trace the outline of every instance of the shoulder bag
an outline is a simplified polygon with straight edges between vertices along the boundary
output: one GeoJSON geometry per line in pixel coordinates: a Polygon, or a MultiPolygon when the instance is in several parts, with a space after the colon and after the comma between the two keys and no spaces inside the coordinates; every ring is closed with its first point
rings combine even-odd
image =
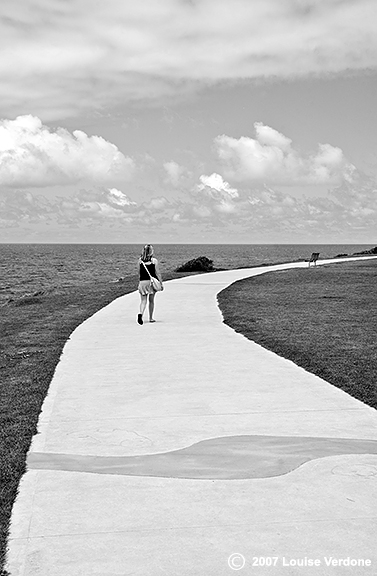
{"type": "Polygon", "coordinates": [[[144,262],[145,261],[141,261],[148,274],[150,278],[151,285],[155,291],[161,291],[162,289],[162,285],[160,281],[156,278],[152,277],[147,267],[144,262]]]}

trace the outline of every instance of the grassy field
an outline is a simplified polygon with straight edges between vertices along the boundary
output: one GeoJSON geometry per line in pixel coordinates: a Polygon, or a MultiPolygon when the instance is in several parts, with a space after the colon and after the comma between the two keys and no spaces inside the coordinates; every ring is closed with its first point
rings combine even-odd
{"type": "MultiPolygon", "coordinates": [[[[32,437],[36,433],[39,413],[64,345],[73,330],[86,319],[118,297],[135,290],[138,282],[136,275],[118,283],[105,282],[81,285],[16,299],[1,308],[0,347],[0,369],[1,373],[0,392],[1,413],[0,418],[0,575],[5,576],[4,566],[7,537],[11,512],[20,479],[25,470],[25,459],[32,437]]],[[[171,272],[163,275],[165,280],[188,275],[171,272]]]]}
{"type": "Polygon", "coordinates": [[[222,291],[218,296],[219,305],[224,317],[224,322],[238,332],[268,349],[292,361],[345,391],[352,396],[377,409],[377,299],[376,295],[377,277],[377,260],[342,263],[267,273],[260,276],[239,281],[222,291]]]}

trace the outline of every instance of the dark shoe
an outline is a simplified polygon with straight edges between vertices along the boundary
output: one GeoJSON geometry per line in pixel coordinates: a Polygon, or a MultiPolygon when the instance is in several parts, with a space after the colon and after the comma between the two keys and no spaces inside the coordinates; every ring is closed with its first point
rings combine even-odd
{"type": "Polygon", "coordinates": [[[143,323],[142,314],[138,314],[137,322],[141,325],[143,325],[143,323]]]}

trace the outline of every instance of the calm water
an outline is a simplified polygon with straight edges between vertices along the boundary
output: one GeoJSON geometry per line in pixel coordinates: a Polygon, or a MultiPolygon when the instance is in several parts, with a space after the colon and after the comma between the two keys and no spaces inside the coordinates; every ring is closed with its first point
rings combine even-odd
{"type": "MultiPolygon", "coordinates": [[[[0,302],[4,302],[7,298],[41,290],[59,288],[99,281],[110,281],[136,272],[136,262],[142,247],[138,244],[117,245],[102,244],[98,245],[88,244],[0,244],[0,302]]],[[[309,257],[312,251],[320,252],[322,258],[335,256],[339,254],[350,254],[371,248],[371,245],[250,245],[180,244],[154,244],[155,254],[159,261],[162,273],[174,270],[179,265],[197,256],[206,256],[213,260],[215,267],[228,269],[275,262],[302,260],[309,257]]]]}

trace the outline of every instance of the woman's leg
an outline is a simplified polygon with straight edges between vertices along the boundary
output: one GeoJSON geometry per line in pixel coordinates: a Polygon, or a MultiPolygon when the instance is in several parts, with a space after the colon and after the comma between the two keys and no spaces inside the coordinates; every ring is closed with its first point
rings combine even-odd
{"type": "Polygon", "coordinates": [[[141,296],[140,308],[140,312],[143,316],[146,307],[147,301],[147,295],[139,295],[141,296]]]}
{"type": "Polygon", "coordinates": [[[140,306],[140,312],[138,315],[138,322],[139,324],[143,324],[142,316],[143,316],[146,307],[147,301],[147,295],[140,294],[141,299],[140,306]]]}
{"type": "Polygon", "coordinates": [[[154,302],[155,294],[155,293],[151,294],[149,294],[149,320],[152,321],[153,321],[154,302]]]}

